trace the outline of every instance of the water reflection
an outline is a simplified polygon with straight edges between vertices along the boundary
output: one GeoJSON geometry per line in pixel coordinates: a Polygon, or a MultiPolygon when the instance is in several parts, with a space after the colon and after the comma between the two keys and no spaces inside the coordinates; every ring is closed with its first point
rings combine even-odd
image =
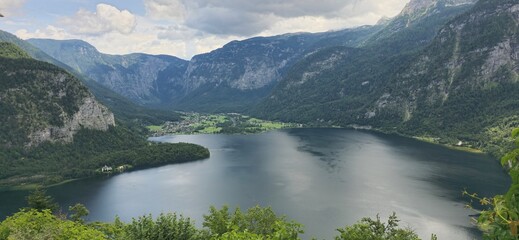
{"type": "MultiPolygon", "coordinates": [[[[471,191],[491,195],[504,192],[509,181],[497,162],[485,156],[453,151],[445,148],[399,137],[356,131],[337,129],[293,129],[254,135],[205,135],[160,137],[152,140],[168,142],[190,142],[204,145],[211,150],[211,158],[207,160],[128,173],[107,179],[93,179],[75,182],[54,188],[50,192],[65,206],[82,201],[91,211],[90,220],[112,221],[117,214],[125,221],[143,214],[175,211],[191,217],[200,225],[210,205],[220,206],[224,204],[246,208],[256,205],[272,206],[276,211],[304,224],[307,234],[305,238],[316,237],[330,239],[336,234],[334,229],[353,223],[363,217],[379,214],[386,219],[394,210],[402,220],[402,224],[416,230],[426,240],[432,233],[437,233],[440,239],[470,239],[479,237],[470,224],[469,215],[473,213],[465,208],[460,193],[465,186],[471,191]]],[[[0,193],[0,210],[4,212],[15,211],[17,206],[13,203],[22,197],[12,193],[0,193]]]]}

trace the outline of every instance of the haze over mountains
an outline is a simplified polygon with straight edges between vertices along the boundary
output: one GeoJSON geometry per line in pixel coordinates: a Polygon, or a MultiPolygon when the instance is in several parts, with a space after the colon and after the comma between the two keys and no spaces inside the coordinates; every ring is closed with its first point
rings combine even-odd
{"type": "Polygon", "coordinates": [[[510,95],[516,92],[517,70],[517,2],[508,0],[482,0],[478,2],[471,0],[411,0],[398,16],[380,22],[376,25],[323,33],[298,33],[269,37],[258,37],[240,41],[233,41],[212,52],[195,56],[189,61],[166,55],[133,54],[116,56],[101,53],[88,43],[78,40],[29,39],[29,43],[40,49],[52,59],[65,63],[71,69],[140,105],[171,110],[214,112],[239,112],[265,118],[319,125],[339,126],[366,125],[386,131],[438,138],[444,143],[468,142],[480,148],[483,141],[505,133],[510,125],[517,121],[517,102],[510,95]]]}

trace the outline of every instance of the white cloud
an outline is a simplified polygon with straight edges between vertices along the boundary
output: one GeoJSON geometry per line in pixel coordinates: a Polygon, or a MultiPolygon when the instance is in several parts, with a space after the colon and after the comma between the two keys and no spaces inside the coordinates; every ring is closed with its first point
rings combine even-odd
{"type": "Polygon", "coordinates": [[[70,32],[74,34],[87,35],[100,35],[112,32],[118,32],[122,34],[129,34],[133,32],[137,24],[136,18],[133,14],[126,10],[120,10],[113,6],[106,4],[98,4],[96,7],[96,12],[92,12],[82,9],[77,12],[74,16],[62,18],[60,22],[70,32]]]}
{"type": "Polygon", "coordinates": [[[72,38],[72,35],[68,33],[65,29],[60,28],[50,25],[49,24],[46,28],[42,29],[38,29],[34,32],[29,32],[29,31],[25,29],[21,29],[17,31],[16,31],[15,35],[23,39],[36,38],[41,38],[56,39],[61,40],[65,39],[72,38]]]}
{"type": "Polygon", "coordinates": [[[247,37],[267,33],[281,33],[301,31],[320,31],[369,24],[373,24],[383,16],[395,16],[409,0],[387,0],[383,1],[377,0],[286,0],[282,1],[276,0],[217,0],[144,0],[148,17],[155,19],[169,20],[173,19],[178,23],[205,33],[229,36],[247,37]],[[288,28],[294,25],[306,26],[306,30],[288,28]],[[311,20],[317,20],[318,27],[311,20]],[[305,24],[297,24],[301,19],[305,24]],[[281,29],[281,25],[288,27],[281,29]]]}
{"type": "Polygon", "coordinates": [[[15,33],[22,38],[82,39],[92,44],[102,52],[112,54],[125,54],[133,52],[140,52],[154,54],[167,54],[189,59],[194,55],[214,50],[233,40],[240,40],[257,35],[268,36],[293,32],[319,32],[376,23],[383,16],[393,16],[399,13],[408,0],[294,0],[217,0],[143,0],[146,11],[146,16],[139,16],[106,4],[98,4],[95,11],[80,10],[71,16],[59,18],[50,25],[36,26],[37,30],[32,30],[34,25],[22,27],[15,33]]]}
{"type": "Polygon", "coordinates": [[[156,19],[171,19],[180,20],[185,17],[186,10],[183,3],[179,1],[175,0],[145,0],[144,3],[146,10],[151,18],[156,19]]]}
{"type": "Polygon", "coordinates": [[[9,17],[17,12],[17,10],[23,6],[25,2],[25,0],[0,0],[0,13],[6,17],[9,17]]]}

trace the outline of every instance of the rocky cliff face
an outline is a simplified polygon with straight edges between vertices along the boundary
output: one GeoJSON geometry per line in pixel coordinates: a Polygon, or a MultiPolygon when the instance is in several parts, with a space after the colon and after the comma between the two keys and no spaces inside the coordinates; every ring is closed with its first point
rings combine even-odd
{"type": "Polygon", "coordinates": [[[142,54],[135,54],[116,56],[99,53],[94,47],[82,41],[74,40],[61,41],[41,39],[31,39],[30,42],[51,56],[67,64],[81,73],[101,84],[139,104],[152,105],[172,106],[188,110],[209,110],[218,105],[230,105],[225,111],[238,111],[250,106],[266,95],[271,88],[277,83],[286,70],[306,54],[320,48],[331,46],[356,46],[372,34],[381,28],[381,26],[371,26],[339,31],[313,34],[307,33],[289,34],[271,37],[261,37],[249,39],[242,41],[234,41],[221,48],[208,53],[195,56],[190,62],[169,56],[154,56],[142,54]],[[197,108],[200,104],[210,106],[202,108],[197,108]],[[222,98],[222,94],[229,95],[229,98],[222,98]]]}
{"type": "Polygon", "coordinates": [[[317,33],[306,33],[288,34],[271,37],[260,37],[239,41],[234,41],[217,50],[193,57],[184,76],[183,83],[183,88],[185,92],[185,97],[179,101],[178,105],[184,108],[206,111],[243,111],[258,103],[262,98],[266,97],[290,67],[307,55],[320,49],[332,46],[357,46],[383,26],[366,26],[333,32],[317,33]],[[221,97],[226,95],[231,97],[221,97]]]}
{"type": "Polygon", "coordinates": [[[111,126],[115,126],[115,122],[114,115],[104,106],[100,104],[91,96],[88,96],[83,99],[83,104],[79,105],[79,110],[71,116],[66,116],[63,120],[63,126],[47,126],[46,128],[38,130],[30,134],[29,139],[30,139],[29,146],[39,145],[39,144],[47,141],[54,142],[63,142],[67,143],[72,142],[75,134],[76,133],[83,128],[97,130],[106,131],[111,126]]]}
{"type": "Polygon", "coordinates": [[[192,59],[184,76],[184,86],[187,93],[205,84],[212,83],[215,85],[225,84],[231,88],[243,90],[250,90],[262,88],[278,80],[282,70],[285,67],[300,55],[308,44],[307,38],[303,36],[291,36],[275,38],[256,38],[243,41],[234,41],[210,53],[196,56],[192,59]]]}
{"type": "MultiPolygon", "coordinates": [[[[83,86],[79,80],[63,70],[53,65],[32,59],[26,55],[17,57],[0,55],[0,78],[3,82],[0,86],[0,144],[7,146],[36,146],[46,141],[57,142],[71,142],[75,133],[84,128],[104,131],[115,124],[114,116],[107,108],[97,102],[87,88],[83,86]]],[[[24,52],[14,45],[9,43],[5,45],[20,52],[24,52]]]]}
{"type": "Polygon", "coordinates": [[[404,121],[410,121],[419,109],[452,104],[453,99],[458,99],[462,95],[472,92],[481,92],[499,90],[500,86],[517,83],[519,74],[519,3],[507,2],[492,5],[489,1],[481,1],[471,13],[463,16],[441,29],[433,44],[420,54],[409,68],[396,76],[394,82],[394,91],[385,93],[376,103],[375,108],[379,111],[399,112],[404,121]]]}

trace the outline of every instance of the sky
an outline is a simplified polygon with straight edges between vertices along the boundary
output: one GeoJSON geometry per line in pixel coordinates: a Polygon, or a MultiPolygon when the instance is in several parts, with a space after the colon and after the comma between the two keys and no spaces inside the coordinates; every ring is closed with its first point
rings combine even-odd
{"type": "Polygon", "coordinates": [[[0,0],[0,11],[5,17],[0,19],[0,29],[14,34],[21,38],[82,39],[92,44],[101,52],[111,54],[126,54],[136,52],[155,54],[166,54],[188,59],[194,55],[211,51],[233,40],[240,40],[256,36],[268,36],[298,32],[320,32],[375,24],[381,17],[391,17],[397,15],[409,0],[194,0],[17,0],[0,0]]]}

